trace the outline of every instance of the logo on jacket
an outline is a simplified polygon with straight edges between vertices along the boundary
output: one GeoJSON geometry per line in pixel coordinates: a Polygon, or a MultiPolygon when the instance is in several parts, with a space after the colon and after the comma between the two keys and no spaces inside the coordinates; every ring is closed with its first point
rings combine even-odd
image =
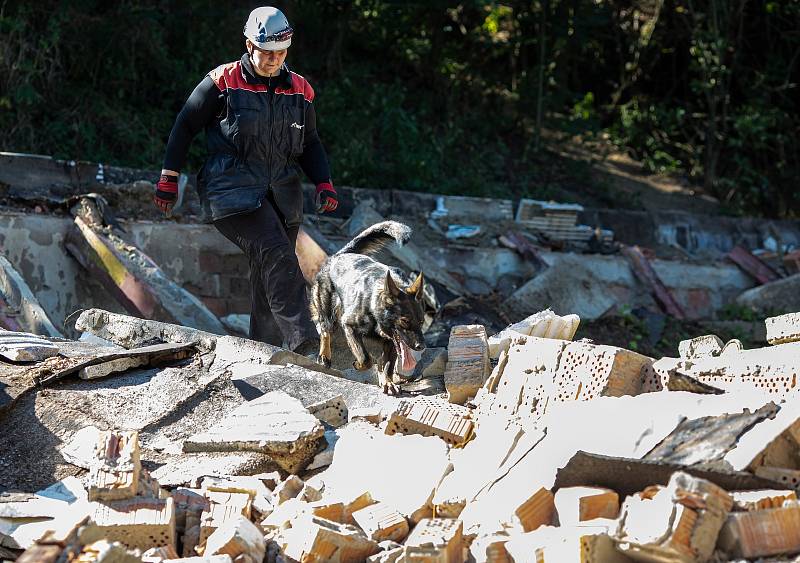
{"type": "Polygon", "coordinates": [[[303,125],[299,125],[299,124],[295,122],[291,124],[290,127],[300,130],[305,126],[303,125]]]}

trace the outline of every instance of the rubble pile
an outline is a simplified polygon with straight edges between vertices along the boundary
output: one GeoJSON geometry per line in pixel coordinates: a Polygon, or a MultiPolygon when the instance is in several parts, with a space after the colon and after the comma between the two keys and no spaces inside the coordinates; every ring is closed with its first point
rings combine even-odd
{"type": "MultiPolygon", "coordinates": [[[[121,381],[118,400],[135,410],[137,401],[147,401],[150,419],[87,413],[75,420],[59,450],[66,466],[83,468],[37,492],[0,492],[0,558],[23,561],[205,561],[249,563],[301,561],[442,562],[482,561],[609,562],[789,561],[800,552],[800,412],[796,378],[800,370],[800,314],[766,319],[769,346],[748,350],[710,334],[680,343],[678,358],[653,359],[629,350],[573,338],[579,319],[543,311],[490,337],[480,324],[452,327],[446,359],[433,393],[385,397],[376,386],[354,382],[290,352],[244,340],[100,311],[86,311],[77,322],[95,344],[7,333],[0,340],[4,356],[31,372],[71,351],[84,363],[93,349],[95,367],[129,357],[146,358],[80,381],[109,401],[101,384],[145,368],[178,380],[134,385],[134,396],[121,381]],[[158,405],[159,386],[195,379],[188,411],[158,405]],[[179,347],[157,363],[137,348],[179,347]]],[[[42,381],[48,386],[80,372],[72,362],[67,375],[52,369],[42,381]]],[[[53,387],[38,408],[47,418],[47,396],[91,392],[53,387]]]]}

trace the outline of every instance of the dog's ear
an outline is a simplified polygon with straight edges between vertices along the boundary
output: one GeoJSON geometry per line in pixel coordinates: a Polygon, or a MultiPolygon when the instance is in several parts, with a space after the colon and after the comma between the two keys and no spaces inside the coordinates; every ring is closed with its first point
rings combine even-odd
{"type": "Polygon", "coordinates": [[[385,282],[385,289],[389,296],[393,298],[397,298],[400,294],[401,290],[394,281],[392,277],[390,272],[387,271],[385,282]]]}
{"type": "Polygon", "coordinates": [[[422,272],[420,272],[414,282],[406,289],[406,293],[411,296],[416,297],[417,301],[422,301],[423,291],[424,277],[422,272]]]}

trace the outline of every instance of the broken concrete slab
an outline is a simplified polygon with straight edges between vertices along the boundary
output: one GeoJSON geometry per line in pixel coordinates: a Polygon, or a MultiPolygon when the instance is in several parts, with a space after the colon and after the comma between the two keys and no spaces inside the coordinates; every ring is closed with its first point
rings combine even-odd
{"type": "Polygon", "coordinates": [[[471,412],[468,408],[443,401],[425,397],[418,398],[401,400],[397,408],[389,415],[385,431],[387,435],[400,434],[419,434],[423,436],[438,436],[453,447],[463,445],[471,439],[474,425],[471,412]]]}
{"type": "Polygon", "coordinates": [[[800,341],[800,313],[790,313],[780,316],[767,318],[765,321],[767,335],[766,336],[767,342],[772,345],[800,341]]]}
{"type": "Polygon", "coordinates": [[[29,286],[5,256],[0,256],[0,326],[10,331],[21,331],[45,336],[58,337],[62,336],[61,332],[55,327],[39,303],[29,286]]]}
{"type": "Polygon", "coordinates": [[[107,205],[101,196],[87,197],[80,198],[80,203],[73,208],[75,219],[74,227],[67,233],[64,245],[68,252],[112,293],[119,302],[129,313],[146,318],[155,318],[219,334],[226,334],[224,327],[217,317],[196,297],[171,280],[156,263],[135,246],[125,241],[120,230],[113,223],[107,223],[100,208],[107,205]]]}
{"type": "Polygon", "coordinates": [[[0,356],[8,361],[17,362],[38,362],[58,354],[59,348],[48,340],[44,338],[30,333],[9,331],[0,329],[0,356]]]}
{"type": "Polygon", "coordinates": [[[745,291],[736,298],[736,304],[747,307],[756,311],[786,313],[800,311],[800,273],[765,284],[745,291]]]}
{"type": "Polygon", "coordinates": [[[70,358],[53,357],[31,368],[31,374],[38,385],[48,385],[78,372],[80,379],[98,379],[115,373],[119,373],[136,367],[149,366],[161,366],[190,357],[196,352],[194,343],[182,344],[165,343],[125,350],[108,352],[87,356],[78,356],[70,358]]]}
{"type": "Polygon", "coordinates": [[[152,471],[152,475],[162,486],[169,487],[184,486],[196,483],[199,478],[205,475],[251,475],[276,468],[276,464],[269,456],[256,452],[207,452],[169,456],[158,468],[152,471]]]}
{"type": "Polygon", "coordinates": [[[725,522],[733,502],[729,494],[723,489],[706,480],[695,478],[683,472],[673,474],[667,487],[654,487],[628,498],[623,505],[616,535],[620,551],[636,559],[699,562],[707,561],[713,553],[719,532],[725,522]]]}
{"type": "Polygon", "coordinates": [[[730,513],[719,535],[719,548],[726,552],[729,557],[752,559],[773,556],[794,554],[800,552],[800,503],[792,501],[780,507],[746,512],[730,513]]]}
{"type": "Polygon", "coordinates": [[[300,401],[281,391],[273,391],[240,406],[211,428],[187,439],[183,446],[185,452],[230,451],[255,451],[269,455],[289,473],[297,473],[311,461],[321,446],[324,430],[320,422],[303,407],[300,401]]]}
{"type": "Polygon", "coordinates": [[[483,384],[491,369],[489,358],[486,330],[482,325],[458,325],[451,329],[447,351],[447,362],[444,374],[444,381],[448,394],[448,400],[452,403],[462,405],[474,396],[483,384]]]}
{"type": "Polygon", "coordinates": [[[291,364],[285,366],[269,365],[240,366],[232,365],[233,383],[245,399],[252,400],[268,392],[280,390],[300,400],[306,408],[329,399],[333,396],[341,396],[349,410],[360,408],[390,408],[399,401],[384,394],[381,389],[374,385],[361,383],[344,378],[332,376],[322,372],[291,364]]]}

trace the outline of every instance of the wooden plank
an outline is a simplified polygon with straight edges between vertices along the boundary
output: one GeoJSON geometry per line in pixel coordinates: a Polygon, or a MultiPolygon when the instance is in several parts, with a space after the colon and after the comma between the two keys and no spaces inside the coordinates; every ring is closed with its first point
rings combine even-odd
{"type": "Polygon", "coordinates": [[[645,257],[640,248],[636,246],[632,247],[623,245],[621,249],[623,254],[628,259],[637,278],[650,287],[655,299],[666,313],[678,319],[685,319],[686,315],[680,306],[660,279],[647,258],[645,257]]]}
{"type": "Polygon", "coordinates": [[[762,285],[778,279],[782,277],[775,270],[741,246],[736,246],[728,253],[727,258],[733,262],[762,285]]]}

